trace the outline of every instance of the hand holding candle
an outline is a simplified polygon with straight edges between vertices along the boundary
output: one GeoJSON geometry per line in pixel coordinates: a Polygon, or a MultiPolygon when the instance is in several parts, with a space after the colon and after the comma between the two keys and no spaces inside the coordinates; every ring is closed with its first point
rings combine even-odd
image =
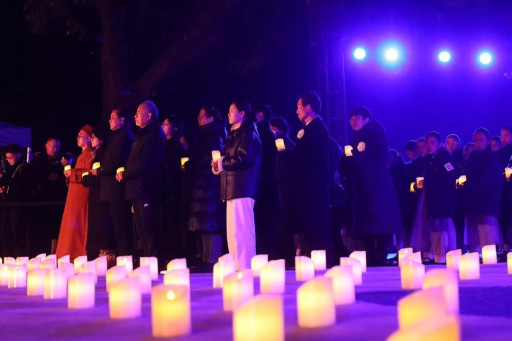
{"type": "Polygon", "coordinates": [[[221,152],[218,150],[213,150],[212,153],[212,161],[217,162],[219,161],[217,160],[219,160],[221,156],[221,152]]]}
{"type": "Polygon", "coordinates": [[[424,177],[417,177],[416,180],[416,187],[420,189],[423,189],[424,187],[424,177]]]}
{"type": "Polygon", "coordinates": [[[512,168],[508,167],[506,168],[505,169],[505,175],[506,181],[510,181],[512,174],[512,168]]]}
{"type": "Polygon", "coordinates": [[[285,151],[286,149],[284,141],[282,138],[280,138],[275,140],[275,144],[278,151],[285,151]]]}

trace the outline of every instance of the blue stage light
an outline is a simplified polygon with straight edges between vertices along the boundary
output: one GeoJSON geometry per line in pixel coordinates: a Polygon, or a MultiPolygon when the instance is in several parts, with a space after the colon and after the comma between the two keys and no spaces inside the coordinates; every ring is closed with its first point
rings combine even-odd
{"type": "Polygon", "coordinates": [[[400,57],[400,53],[398,49],[394,47],[390,47],[386,49],[384,53],[384,57],[386,60],[387,61],[393,63],[397,61],[400,57]]]}
{"type": "Polygon", "coordinates": [[[394,41],[390,41],[383,44],[379,49],[379,53],[381,64],[385,67],[391,69],[397,68],[403,64],[405,60],[406,55],[405,50],[399,43],[394,41]]]}
{"type": "Polygon", "coordinates": [[[492,65],[494,58],[491,52],[487,51],[481,51],[478,55],[478,62],[482,65],[480,66],[486,67],[492,65]]]}
{"type": "Polygon", "coordinates": [[[450,52],[446,50],[443,50],[438,53],[438,59],[440,62],[445,64],[451,61],[451,54],[450,52]]]}
{"type": "Polygon", "coordinates": [[[367,54],[366,49],[365,49],[361,47],[356,47],[353,52],[353,56],[356,60],[361,61],[362,61],[366,58],[367,54]]]}

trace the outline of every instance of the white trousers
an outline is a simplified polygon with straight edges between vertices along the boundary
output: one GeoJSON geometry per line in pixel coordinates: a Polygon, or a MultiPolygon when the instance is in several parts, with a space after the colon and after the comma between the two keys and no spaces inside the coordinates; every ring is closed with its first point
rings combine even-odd
{"type": "Polygon", "coordinates": [[[236,199],[227,200],[226,209],[226,222],[228,249],[235,259],[235,264],[236,270],[251,269],[251,259],[256,253],[255,223],[254,220],[254,199],[250,198],[238,198],[236,199]]]}

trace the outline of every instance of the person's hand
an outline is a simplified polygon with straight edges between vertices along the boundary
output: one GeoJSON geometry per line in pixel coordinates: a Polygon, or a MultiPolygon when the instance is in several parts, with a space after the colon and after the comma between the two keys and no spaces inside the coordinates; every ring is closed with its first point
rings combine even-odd
{"type": "Polygon", "coordinates": [[[5,189],[4,187],[0,187],[0,194],[4,193],[5,189]]]}
{"type": "Polygon", "coordinates": [[[92,169],[90,172],[92,175],[97,176],[97,169],[92,169]]]}
{"type": "Polygon", "coordinates": [[[69,177],[71,173],[71,170],[68,170],[64,171],[64,174],[66,178],[70,178],[69,177]]]}
{"type": "Polygon", "coordinates": [[[212,159],[211,165],[214,171],[217,172],[219,171],[218,161],[213,161],[212,159]]]}
{"type": "Polygon", "coordinates": [[[424,187],[424,180],[419,180],[417,183],[417,188],[419,189],[423,189],[424,187]]]}
{"type": "Polygon", "coordinates": [[[116,180],[119,182],[123,181],[123,173],[125,172],[120,172],[116,174],[116,180]]]}

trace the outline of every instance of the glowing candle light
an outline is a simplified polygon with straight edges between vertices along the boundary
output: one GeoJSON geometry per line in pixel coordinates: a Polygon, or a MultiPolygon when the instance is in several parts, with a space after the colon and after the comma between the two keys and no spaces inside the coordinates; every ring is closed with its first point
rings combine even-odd
{"type": "Polygon", "coordinates": [[[260,292],[267,294],[281,294],[285,292],[285,261],[282,259],[278,260],[274,260],[270,261],[261,269],[260,276],[260,292]]]}
{"type": "Polygon", "coordinates": [[[415,186],[415,182],[411,182],[409,186],[409,192],[412,193],[416,192],[415,186]]]}
{"type": "Polygon", "coordinates": [[[326,254],[325,250],[314,250],[312,251],[311,252],[311,258],[314,264],[315,270],[325,270],[326,268],[326,254]]]}
{"type": "Polygon", "coordinates": [[[94,162],[92,166],[92,169],[95,170],[101,168],[101,163],[99,162],[94,162]]]}
{"type": "Polygon", "coordinates": [[[401,262],[402,260],[406,255],[414,253],[412,248],[403,248],[398,251],[398,265],[401,266],[401,262]]]}
{"type": "Polygon", "coordinates": [[[191,317],[190,300],[187,287],[183,286],[169,285],[156,285],[152,290],[151,300],[152,322],[152,335],[155,337],[174,337],[187,335],[191,333],[191,317]]]}
{"type": "Polygon", "coordinates": [[[45,269],[36,269],[34,270],[29,272],[27,278],[27,295],[30,296],[35,296],[40,295],[41,297],[44,293],[44,277],[47,270],[45,269]]]}
{"type": "Polygon", "coordinates": [[[349,157],[353,156],[353,147],[350,145],[345,145],[344,148],[344,152],[345,156],[349,157]]]}
{"type": "Polygon", "coordinates": [[[67,277],[66,272],[62,269],[55,268],[51,268],[46,270],[44,277],[44,288],[43,299],[54,299],[65,298],[67,294],[67,277]]]}
{"type": "Polygon", "coordinates": [[[79,273],[80,271],[81,266],[86,263],[87,263],[87,256],[80,256],[75,258],[73,263],[75,268],[75,273],[79,273]]]}
{"type": "Polygon", "coordinates": [[[297,300],[298,324],[300,327],[311,328],[324,327],[334,325],[336,322],[336,317],[335,302],[332,278],[326,277],[317,277],[303,284],[297,291],[297,300]]]}
{"type": "Polygon", "coordinates": [[[186,287],[190,289],[190,272],[188,268],[184,268],[186,269],[179,269],[166,271],[164,275],[164,284],[167,285],[177,285],[186,287]]]}
{"type": "Polygon", "coordinates": [[[416,261],[418,263],[422,263],[421,252],[419,251],[420,252],[410,253],[405,255],[402,259],[402,261],[406,259],[408,259],[416,261]]]}
{"type": "Polygon", "coordinates": [[[180,269],[184,269],[187,268],[187,263],[185,258],[180,258],[178,259],[174,259],[169,262],[166,267],[167,271],[172,270],[180,269]]]}
{"type": "Polygon", "coordinates": [[[355,288],[352,271],[352,267],[347,265],[343,266],[335,266],[327,271],[324,276],[332,278],[334,294],[335,302],[336,305],[344,305],[351,304],[355,302],[355,288]]]}
{"type": "Polygon", "coordinates": [[[344,266],[348,266],[347,265],[352,267],[352,271],[354,283],[356,285],[362,285],[362,267],[360,261],[357,259],[346,257],[341,257],[340,260],[340,265],[344,266]]]}
{"type": "Polygon", "coordinates": [[[212,153],[212,159],[215,163],[216,162],[221,158],[221,152],[218,150],[213,150],[212,153]]]}
{"type": "Polygon", "coordinates": [[[68,286],[68,308],[72,309],[76,309],[91,308],[95,306],[95,282],[96,276],[91,273],[83,273],[77,275],[70,279],[68,286]]]}
{"type": "Polygon", "coordinates": [[[183,157],[180,159],[181,165],[182,166],[184,166],[186,162],[187,163],[189,161],[189,157],[183,157]]]}
{"type": "Polygon", "coordinates": [[[41,266],[41,259],[39,258],[34,258],[29,260],[27,265],[28,271],[29,272],[39,269],[41,266]]]}
{"type": "Polygon", "coordinates": [[[72,166],[70,165],[65,165],[64,170],[65,171],[70,171],[72,168],[72,166]]]}
{"type": "Polygon", "coordinates": [[[129,277],[137,278],[139,282],[140,290],[142,294],[147,294],[151,293],[151,282],[152,284],[151,278],[150,267],[146,265],[138,268],[133,271],[129,274],[129,277]]]}
{"type": "Polygon", "coordinates": [[[315,277],[315,272],[313,260],[306,256],[296,256],[295,259],[295,268],[296,280],[299,281],[307,281],[315,277]]]}
{"type": "Polygon", "coordinates": [[[423,320],[432,319],[436,319],[440,316],[447,314],[447,307],[444,295],[444,289],[439,286],[416,291],[399,300],[397,305],[398,311],[399,328],[402,329],[410,327],[423,320]]]}
{"type": "Polygon", "coordinates": [[[235,272],[235,264],[233,256],[231,254],[227,254],[219,258],[218,265],[216,268],[214,265],[214,288],[223,288],[223,281],[226,276],[234,272],[235,272]]]}
{"type": "Polygon", "coordinates": [[[223,295],[223,307],[225,311],[234,311],[254,295],[254,285],[253,281],[252,270],[245,270],[239,272],[230,274],[224,278],[223,295]]]}
{"type": "Polygon", "coordinates": [[[461,175],[458,179],[459,184],[462,185],[467,181],[467,179],[466,175],[461,175]]]}
{"type": "Polygon", "coordinates": [[[458,271],[459,267],[459,264],[462,253],[461,249],[458,249],[447,252],[446,257],[446,265],[447,269],[458,271]]]}
{"type": "Polygon", "coordinates": [[[458,277],[456,272],[452,270],[446,269],[434,269],[427,272],[424,278],[423,288],[426,289],[433,287],[439,286],[443,287],[444,295],[447,307],[449,313],[454,314],[458,314],[459,310],[459,292],[458,277]]]}
{"type": "Polygon", "coordinates": [[[462,340],[461,333],[460,321],[459,317],[451,315],[441,315],[434,318],[422,320],[413,326],[398,330],[387,338],[387,341],[407,341],[414,340],[423,341],[432,340],[455,341],[462,340]]]}
{"type": "Polygon", "coordinates": [[[275,144],[278,151],[282,151],[286,150],[285,144],[283,139],[281,138],[275,140],[275,144]]]}
{"type": "Polygon", "coordinates": [[[0,264],[0,286],[8,286],[9,280],[9,266],[13,266],[11,265],[0,264]]]}
{"type": "Polygon", "coordinates": [[[47,255],[45,254],[47,253],[41,253],[43,254],[39,254],[34,258],[38,258],[42,261],[41,262],[45,260],[47,255]]]}
{"type": "Polygon", "coordinates": [[[96,275],[99,276],[105,276],[108,269],[107,258],[107,256],[103,256],[96,258],[94,261],[96,265],[96,275]]]}
{"type": "Polygon", "coordinates": [[[158,259],[155,257],[140,257],[140,265],[143,266],[149,266],[151,278],[153,280],[158,280],[158,259]]]}
{"type": "Polygon", "coordinates": [[[65,255],[65,256],[59,258],[57,262],[58,264],[58,268],[60,268],[60,264],[63,263],[70,263],[70,257],[69,255],[65,255]]]}
{"type": "Polygon", "coordinates": [[[83,178],[89,175],[90,173],[87,171],[86,171],[82,173],[82,178],[83,178]]]}
{"type": "Polygon", "coordinates": [[[508,274],[512,275],[512,252],[508,252],[510,253],[507,253],[507,264],[508,274]]]}
{"type": "Polygon", "coordinates": [[[125,167],[119,167],[118,169],[117,167],[116,174],[117,174],[125,171],[125,167]]]}
{"type": "Polygon", "coordinates": [[[222,288],[223,282],[223,278],[221,275],[221,264],[218,262],[214,264],[213,269],[213,288],[222,288]]]}
{"type": "Polygon", "coordinates": [[[109,292],[111,286],[116,283],[126,278],[128,275],[127,271],[125,266],[115,266],[108,270],[107,269],[106,278],[106,291],[109,292]]]}
{"type": "Polygon", "coordinates": [[[402,266],[400,267],[401,279],[401,283],[402,289],[408,290],[421,288],[423,284],[423,280],[425,275],[425,267],[423,264],[419,263],[411,259],[407,258],[402,261],[402,266]]]}
{"type": "Polygon", "coordinates": [[[266,254],[260,254],[252,257],[251,262],[251,268],[253,272],[253,276],[255,277],[259,277],[261,269],[264,265],[268,263],[268,255],[266,254]]]}
{"type": "Polygon", "coordinates": [[[16,260],[16,265],[24,265],[28,264],[29,258],[30,257],[17,257],[16,260]]]}
{"type": "Polygon", "coordinates": [[[110,318],[117,319],[127,319],[139,317],[141,314],[141,294],[139,282],[138,278],[125,278],[112,285],[109,290],[109,308],[110,318]]]}
{"type": "Polygon", "coordinates": [[[133,263],[132,256],[118,256],[116,259],[116,265],[119,266],[125,266],[128,274],[129,273],[132,271],[133,271],[133,263]]]}
{"type": "Polygon", "coordinates": [[[27,265],[9,265],[9,277],[8,288],[25,288],[27,284],[27,265]]]}
{"type": "Polygon", "coordinates": [[[88,273],[92,275],[96,284],[97,281],[96,266],[96,262],[94,261],[88,261],[80,266],[79,273],[83,274],[88,273]]]}
{"type": "Polygon", "coordinates": [[[479,255],[476,251],[472,253],[468,253],[461,256],[459,264],[459,278],[462,280],[480,279],[480,270],[479,255]]]}
{"type": "Polygon", "coordinates": [[[45,259],[40,265],[41,268],[46,269],[55,268],[57,267],[54,260],[52,259],[45,259]]]}
{"type": "Polygon", "coordinates": [[[487,265],[492,264],[497,264],[497,260],[496,245],[486,245],[482,247],[482,263],[487,265]]]}
{"type": "Polygon", "coordinates": [[[4,257],[4,264],[7,265],[16,265],[16,261],[15,258],[11,257],[4,257]]]}
{"type": "Polygon", "coordinates": [[[61,263],[60,264],[59,269],[62,269],[65,273],[68,280],[75,276],[75,268],[73,264],[68,262],[68,263],[63,262],[61,263]]]}
{"type": "Polygon", "coordinates": [[[366,255],[366,251],[353,251],[349,256],[349,258],[351,258],[359,260],[361,264],[362,270],[362,272],[366,272],[367,270],[367,264],[366,255]]]}
{"type": "Polygon", "coordinates": [[[506,169],[505,167],[505,176],[507,181],[509,181],[511,179],[512,173],[512,168],[507,167],[506,169]]]}
{"type": "Polygon", "coordinates": [[[284,341],[284,324],[283,299],[281,296],[259,295],[249,300],[233,313],[233,329],[234,341],[248,341],[261,340],[284,341]]]}

